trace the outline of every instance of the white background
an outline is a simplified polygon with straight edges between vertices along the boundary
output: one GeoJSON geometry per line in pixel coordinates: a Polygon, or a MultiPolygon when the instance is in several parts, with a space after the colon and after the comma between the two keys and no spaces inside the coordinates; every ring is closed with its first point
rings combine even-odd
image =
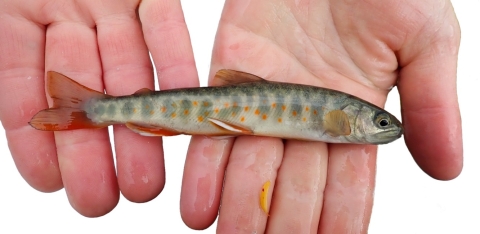
{"type": "MultiPolygon", "coordinates": [[[[408,152],[402,139],[391,144],[380,146],[379,150],[374,208],[369,233],[377,234],[390,233],[446,233],[480,233],[480,149],[473,146],[478,143],[480,130],[478,118],[479,107],[480,68],[480,0],[457,0],[453,2],[462,30],[462,38],[458,68],[458,91],[463,123],[464,157],[464,169],[461,175],[453,181],[443,182],[432,179],[419,169],[408,152]]],[[[31,188],[21,177],[17,171],[9,152],[3,129],[0,128],[0,233],[162,233],[200,233],[186,227],[181,220],[179,209],[179,200],[183,166],[189,138],[185,136],[165,137],[166,185],[162,193],[153,201],[143,204],[130,203],[122,197],[118,205],[111,213],[99,218],[85,218],[71,208],[66,197],[64,190],[48,194],[39,192],[31,188]]],[[[206,86],[212,47],[217,26],[223,5],[223,0],[198,1],[184,0],[182,2],[194,49],[195,56],[202,86],[206,86]]],[[[397,92],[393,90],[385,107],[396,116],[400,116],[399,98],[397,92]]],[[[215,233],[215,225],[201,233],[215,233]]]]}

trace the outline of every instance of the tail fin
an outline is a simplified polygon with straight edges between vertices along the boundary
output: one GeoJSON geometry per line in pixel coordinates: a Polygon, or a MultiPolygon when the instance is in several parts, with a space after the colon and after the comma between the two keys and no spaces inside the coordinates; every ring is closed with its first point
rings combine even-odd
{"type": "Polygon", "coordinates": [[[84,86],[57,72],[49,71],[47,74],[47,90],[53,101],[53,105],[52,108],[43,110],[36,114],[29,123],[32,127],[39,130],[52,131],[68,130],[88,128],[100,128],[108,126],[108,123],[96,123],[89,119],[83,108],[85,102],[93,98],[100,99],[108,97],[109,96],[84,86]]]}

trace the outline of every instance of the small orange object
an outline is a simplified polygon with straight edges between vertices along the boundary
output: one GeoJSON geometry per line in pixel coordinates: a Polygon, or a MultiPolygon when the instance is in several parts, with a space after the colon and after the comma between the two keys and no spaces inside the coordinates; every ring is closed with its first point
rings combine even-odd
{"type": "Polygon", "coordinates": [[[269,180],[263,184],[262,189],[260,195],[260,205],[263,211],[268,215],[269,215],[268,197],[270,184],[271,184],[270,180],[269,180]]]}

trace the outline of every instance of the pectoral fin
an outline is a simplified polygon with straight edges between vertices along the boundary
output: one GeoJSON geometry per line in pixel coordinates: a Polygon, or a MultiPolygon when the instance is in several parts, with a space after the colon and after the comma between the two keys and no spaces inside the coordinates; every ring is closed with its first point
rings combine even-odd
{"type": "Polygon", "coordinates": [[[351,131],[350,125],[349,121],[348,116],[344,111],[340,110],[334,110],[329,112],[325,115],[323,125],[325,129],[325,132],[334,137],[350,135],[351,131]]]}
{"type": "Polygon", "coordinates": [[[237,125],[224,121],[217,119],[212,118],[208,118],[208,119],[212,124],[221,129],[224,130],[233,135],[241,135],[239,134],[252,135],[253,133],[253,131],[245,127],[237,125]]]}
{"type": "Polygon", "coordinates": [[[125,124],[129,129],[143,136],[172,136],[181,134],[180,132],[170,129],[165,128],[163,127],[151,125],[147,125],[139,124],[129,122],[125,124]]]}

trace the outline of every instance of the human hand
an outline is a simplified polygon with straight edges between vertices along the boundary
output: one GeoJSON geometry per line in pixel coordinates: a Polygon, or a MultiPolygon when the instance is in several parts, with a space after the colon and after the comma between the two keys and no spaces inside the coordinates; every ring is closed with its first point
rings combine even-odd
{"type": "Polygon", "coordinates": [[[63,73],[90,87],[116,95],[131,94],[141,88],[153,88],[153,70],[149,55],[149,50],[154,60],[162,89],[199,85],[189,37],[183,17],[180,1],[164,1],[143,0],[139,6],[141,0],[117,1],[63,1],[43,0],[38,1],[1,1],[0,16],[0,31],[4,34],[0,38],[0,119],[6,131],[7,140],[16,165],[23,178],[35,189],[45,192],[52,192],[64,187],[71,205],[81,214],[89,217],[105,215],[115,207],[119,199],[119,190],[129,201],[144,202],[152,199],[160,193],[165,183],[164,166],[161,139],[143,137],[121,126],[114,126],[114,136],[117,166],[116,175],[107,129],[64,132],[41,132],[30,127],[28,123],[32,116],[40,110],[47,108],[44,80],[45,72],[51,70],[63,73]]]}
{"type": "MultiPolygon", "coordinates": [[[[271,80],[309,84],[341,90],[382,106],[392,86],[397,85],[400,93],[406,144],[419,166],[434,179],[447,180],[455,178],[462,170],[462,146],[460,117],[456,93],[456,65],[460,31],[453,9],[449,1],[403,1],[401,5],[394,1],[273,1],[255,1],[227,0],[218,30],[212,61],[211,74],[222,68],[234,69],[252,73],[271,80]]],[[[185,223],[196,230],[206,228],[215,220],[221,199],[221,206],[217,230],[222,233],[240,232],[253,233],[271,232],[314,233],[367,233],[371,212],[375,179],[376,147],[369,145],[353,145],[290,141],[283,142],[279,139],[259,137],[240,137],[235,140],[214,140],[202,137],[193,137],[185,166],[180,210],[185,223]],[[269,217],[260,208],[258,198],[262,183],[272,180],[273,195],[269,217]]]]}

